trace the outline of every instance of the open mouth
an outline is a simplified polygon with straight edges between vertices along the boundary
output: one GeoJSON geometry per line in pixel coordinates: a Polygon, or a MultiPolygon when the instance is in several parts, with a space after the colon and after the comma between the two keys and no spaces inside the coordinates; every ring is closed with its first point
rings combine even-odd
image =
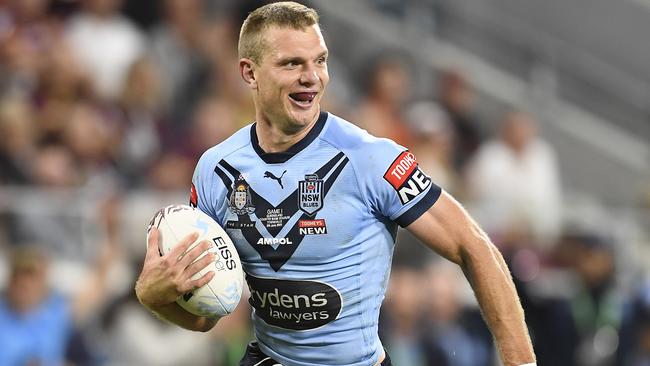
{"type": "Polygon", "coordinates": [[[317,94],[316,92],[300,92],[298,93],[293,93],[289,94],[290,99],[297,104],[304,107],[309,107],[313,103],[314,99],[317,94]]]}

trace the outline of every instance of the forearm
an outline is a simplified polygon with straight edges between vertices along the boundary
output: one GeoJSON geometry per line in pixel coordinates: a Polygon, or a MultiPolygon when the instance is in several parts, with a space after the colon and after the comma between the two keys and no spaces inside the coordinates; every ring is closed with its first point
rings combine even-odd
{"type": "Polygon", "coordinates": [[[159,318],[168,322],[172,323],[188,330],[206,332],[213,328],[213,327],[217,322],[219,318],[210,318],[198,316],[187,312],[176,303],[173,303],[161,306],[149,306],[142,304],[159,318]]]}
{"type": "Polygon", "coordinates": [[[186,311],[175,302],[179,296],[205,285],[214,277],[214,271],[210,271],[196,279],[192,279],[198,272],[206,267],[215,257],[209,253],[199,260],[200,255],[210,247],[211,242],[203,241],[190,250],[190,245],[195,242],[198,237],[198,233],[194,233],[185,237],[169,252],[161,256],[158,245],[160,234],[157,228],[151,227],[147,240],[147,251],[142,271],[135,285],[135,293],[140,303],[161,319],[177,325],[185,329],[205,332],[211,329],[218,320],[194,315],[186,311]]]}
{"type": "Polygon", "coordinates": [[[500,354],[505,366],[518,365],[535,362],[535,358],[525,322],[523,311],[518,298],[515,287],[506,264],[497,248],[487,242],[482,242],[463,255],[463,270],[473,288],[485,319],[495,339],[500,354]]]}

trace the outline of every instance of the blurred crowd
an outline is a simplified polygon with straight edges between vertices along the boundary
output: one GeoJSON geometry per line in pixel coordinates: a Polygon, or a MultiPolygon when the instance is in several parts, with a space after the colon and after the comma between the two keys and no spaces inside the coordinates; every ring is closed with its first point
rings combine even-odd
{"type": "MultiPolygon", "coordinates": [[[[0,192],[23,192],[18,206],[0,205],[0,246],[6,274],[0,304],[0,365],[236,365],[252,335],[249,322],[250,307],[245,301],[209,334],[195,334],[157,320],[137,303],[132,286],[141,264],[144,242],[135,251],[123,240],[129,228],[119,216],[133,208],[126,198],[144,192],[187,192],[194,166],[201,153],[255,119],[252,99],[238,76],[236,46],[239,26],[246,14],[263,2],[183,0],[139,1],[103,0],[0,0],[0,192]],[[47,193],[55,192],[68,210],[48,214],[47,193]],[[62,275],[61,268],[71,263],[82,263],[82,274],[62,275]],[[90,217],[95,225],[78,224],[77,216],[90,217]],[[69,289],[54,277],[76,279],[69,289]]],[[[650,285],[640,281],[627,291],[621,291],[615,238],[599,228],[572,224],[563,219],[562,183],[555,150],[540,134],[535,116],[513,106],[500,112],[494,123],[477,111],[471,82],[460,69],[438,72],[429,93],[417,93],[408,59],[398,52],[384,52],[359,65],[349,65],[333,56],[334,82],[322,108],[349,119],[374,135],[391,138],[415,153],[421,166],[438,184],[464,202],[503,253],[510,266],[524,306],[540,365],[650,365],[650,285]],[[336,77],[362,74],[362,82],[336,77]]],[[[480,366],[497,364],[496,350],[461,272],[421,246],[406,232],[399,232],[390,284],[380,320],[380,334],[396,366],[437,365],[480,366]]],[[[326,39],[331,46],[346,40],[326,39]]]]}

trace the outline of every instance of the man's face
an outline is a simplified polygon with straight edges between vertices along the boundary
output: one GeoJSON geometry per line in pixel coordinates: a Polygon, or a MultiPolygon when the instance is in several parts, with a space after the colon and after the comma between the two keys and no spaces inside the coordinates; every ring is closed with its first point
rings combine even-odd
{"type": "Polygon", "coordinates": [[[14,310],[20,313],[30,311],[39,304],[45,296],[48,290],[45,263],[34,263],[27,266],[22,266],[19,268],[14,268],[11,273],[7,291],[8,300],[14,310]]]}
{"type": "Polygon", "coordinates": [[[320,111],[319,104],[329,79],[326,61],[328,51],[318,25],[314,25],[300,30],[289,28],[272,27],[263,32],[267,48],[258,64],[254,66],[255,79],[256,107],[271,121],[284,131],[290,133],[298,131],[316,119],[320,111]]]}

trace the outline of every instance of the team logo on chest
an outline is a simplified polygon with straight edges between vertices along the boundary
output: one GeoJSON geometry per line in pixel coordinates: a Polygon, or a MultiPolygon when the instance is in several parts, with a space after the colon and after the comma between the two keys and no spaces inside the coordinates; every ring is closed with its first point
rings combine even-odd
{"type": "Polygon", "coordinates": [[[252,203],[250,188],[248,184],[244,179],[241,174],[237,179],[234,184],[234,189],[233,189],[229,199],[229,206],[233,213],[240,215],[249,214],[254,212],[255,208],[252,203]]]}
{"type": "Polygon", "coordinates": [[[305,180],[299,181],[298,194],[298,205],[300,209],[308,215],[312,216],[322,208],[323,204],[323,180],[319,178],[317,174],[305,174],[305,180]]]}
{"type": "Polygon", "coordinates": [[[304,180],[298,182],[298,186],[279,203],[271,203],[245,181],[240,171],[224,160],[219,161],[214,170],[228,190],[227,195],[229,210],[239,216],[226,222],[226,227],[231,230],[236,229],[241,236],[270,266],[275,271],[279,271],[285,263],[289,260],[305,238],[314,235],[327,235],[327,230],[324,218],[316,218],[316,213],[322,209],[325,199],[349,161],[343,152],[339,152],[312,174],[306,174],[304,180]]]}

